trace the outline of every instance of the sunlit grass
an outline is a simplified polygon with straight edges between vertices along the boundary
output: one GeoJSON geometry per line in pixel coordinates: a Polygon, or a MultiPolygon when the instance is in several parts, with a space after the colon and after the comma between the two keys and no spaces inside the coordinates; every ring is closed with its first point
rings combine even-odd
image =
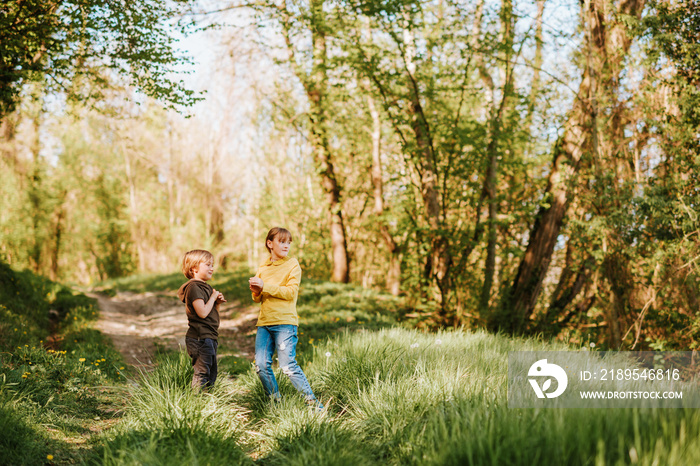
{"type": "Polygon", "coordinates": [[[0,319],[0,412],[0,455],[2,464],[76,463],[89,456],[90,445],[86,443],[95,429],[101,429],[101,422],[119,417],[122,408],[123,392],[119,387],[126,379],[127,368],[121,356],[101,333],[92,328],[98,316],[94,300],[82,294],[76,294],[66,287],[25,271],[16,272],[0,262],[0,319]]]}
{"type": "Polygon", "coordinates": [[[124,420],[115,431],[110,433],[96,460],[100,464],[157,464],[170,465],[175,460],[180,464],[244,464],[251,461],[239,444],[244,435],[243,424],[245,412],[236,401],[237,393],[231,381],[221,379],[211,392],[199,393],[190,388],[192,371],[189,359],[184,353],[165,356],[152,373],[142,374],[131,391],[130,407],[124,420]]]}
{"type": "MultiPolygon", "coordinates": [[[[406,312],[400,299],[352,286],[308,280],[303,283],[299,301],[299,359],[315,392],[327,408],[320,413],[309,408],[284,375],[276,368],[282,399],[278,404],[267,398],[250,362],[237,356],[222,357],[219,380],[211,393],[195,393],[190,387],[192,368],[185,352],[163,352],[153,373],[137,375],[123,370],[118,355],[90,325],[95,318],[94,302],[71,293],[49,293],[43,310],[53,303],[63,303],[57,329],[62,340],[62,350],[49,351],[40,344],[47,328],[40,323],[21,331],[20,344],[3,354],[3,371],[0,381],[0,444],[10,455],[28,455],[19,463],[40,464],[47,462],[90,462],[94,464],[218,464],[365,465],[382,464],[409,465],[529,465],[533,464],[578,465],[656,464],[673,465],[700,464],[700,415],[697,410],[667,409],[509,409],[507,403],[508,351],[562,351],[578,349],[536,338],[512,338],[479,331],[457,330],[430,333],[401,327],[400,316],[406,312]],[[80,456],[68,447],[67,438],[85,435],[110,404],[119,423],[93,440],[80,456]],[[10,436],[4,428],[9,423],[18,427],[10,436]],[[47,436],[46,425],[61,433],[47,436]]],[[[248,303],[247,271],[219,274],[217,288],[248,303]]],[[[120,282],[123,289],[173,292],[184,280],[176,276],[120,282]]],[[[12,310],[14,322],[23,322],[12,310]]],[[[22,301],[9,300],[14,307],[22,301]]]]}

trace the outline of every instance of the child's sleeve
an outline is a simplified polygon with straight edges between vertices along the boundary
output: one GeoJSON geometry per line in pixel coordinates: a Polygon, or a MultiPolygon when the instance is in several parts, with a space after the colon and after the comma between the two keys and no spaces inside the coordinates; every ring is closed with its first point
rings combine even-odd
{"type": "Polygon", "coordinates": [[[205,291],[200,287],[193,284],[187,287],[185,295],[185,302],[188,308],[192,308],[194,310],[193,304],[195,300],[202,299],[205,303],[208,301],[209,297],[205,291]]]}
{"type": "Polygon", "coordinates": [[[302,274],[301,268],[297,261],[292,269],[285,284],[279,285],[264,283],[263,289],[263,293],[273,297],[289,301],[293,301],[297,296],[302,274]]]}

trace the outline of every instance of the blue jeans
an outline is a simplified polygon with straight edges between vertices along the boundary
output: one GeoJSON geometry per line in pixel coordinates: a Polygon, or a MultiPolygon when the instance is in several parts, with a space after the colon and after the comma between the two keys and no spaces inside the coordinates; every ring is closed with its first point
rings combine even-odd
{"type": "Polygon", "coordinates": [[[256,371],[261,381],[266,394],[276,399],[280,398],[278,385],[272,369],[272,357],[276,349],[278,354],[279,366],[284,374],[288,376],[293,386],[300,392],[304,394],[307,401],[315,401],[316,398],[304,373],[295,360],[297,340],[297,326],[293,325],[258,326],[255,345],[255,359],[256,371]]]}
{"type": "Polygon", "coordinates": [[[194,371],[192,383],[192,388],[197,389],[212,387],[216,380],[218,371],[217,360],[217,354],[218,341],[208,338],[200,340],[192,338],[186,338],[186,347],[189,355],[192,359],[192,364],[194,371]]]}

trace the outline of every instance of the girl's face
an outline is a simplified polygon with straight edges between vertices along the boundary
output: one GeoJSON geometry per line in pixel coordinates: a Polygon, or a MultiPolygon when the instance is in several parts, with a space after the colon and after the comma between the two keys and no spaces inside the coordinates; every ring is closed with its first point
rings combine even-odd
{"type": "Polygon", "coordinates": [[[276,235],[272,240],[267,240],[267,245],[270,250],[272,259],[274,261],[284,258],[288,255],[291,243],[291,241],[286,238],[280,241],[280,235],[276,235]]]}

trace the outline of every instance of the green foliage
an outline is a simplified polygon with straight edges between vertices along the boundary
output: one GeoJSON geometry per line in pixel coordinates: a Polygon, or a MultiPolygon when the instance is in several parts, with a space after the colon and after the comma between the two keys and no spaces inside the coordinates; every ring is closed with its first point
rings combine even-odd
{"type": "MultiPolygon", "coordinates": [[[[5,4],[0,19],[0,117],[14,109],[23,85],[27,82],[42,80],[47,75],[47,84],[62,91],[67,90],[76,99],[101,97],[99,86],[105,82],[105,70],[113,71],[129,77],[129,81],[148,95],[162,99],[173,105],[178,104],[190,105],[197,100],[191,91],[184,88],[181,82],[175,83],[168,75],[175,67],[189,62],[175,52],[169,25],[180,11],[180,6],[186,2],[168,2],[161,0],[120,4],[95,0],[77,0],[55,4],[36,0],[5,4]],[[93,85],[81,90],[77,84],[87,77],[93,85]]],[[[183,31],[188,29],[186,24],[180,24],[183,31]]]]}
{"type": "Polygon", "coordinates": [[[19,347],[4,363],[3,371],[9,383],[17,384],[13,389],[20,397],[30,400],[55,413],[67,415],[76,413],[76,406],[92,414],[96,412],[97,399],[94,395],[94,387],[107,383],[106,373],[99,366],[106,367],[114,363],[105,359],[87,360],[78,354],[33,347],[19,347]]]}
{"type": "Polygon", "coordinates": [[[48,334],[49,324],[49,312],[50,304],[48,300],[56,286],[44,278],[27,271],[16,273],[4,262],[0,261],[0,330],[0,350],[10,350],[23,343],[29,341],[35,344],[48,334]]]}

